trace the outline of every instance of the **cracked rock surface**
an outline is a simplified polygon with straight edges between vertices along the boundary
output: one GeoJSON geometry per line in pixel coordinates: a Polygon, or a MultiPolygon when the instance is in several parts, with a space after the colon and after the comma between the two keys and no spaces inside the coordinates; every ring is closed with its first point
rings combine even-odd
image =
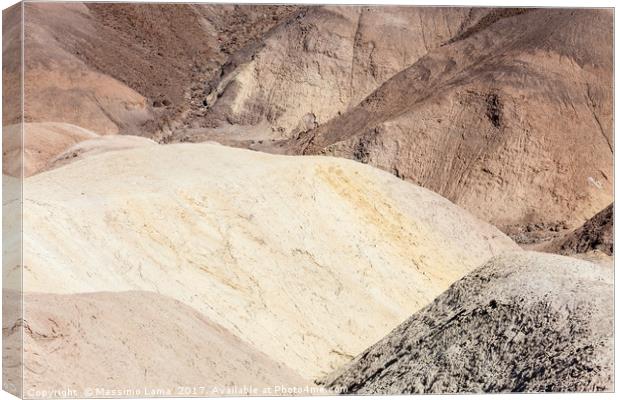
{"type": "Polygon", "coordinates": [[[454,284],[434,301],[399,326],[383,339],[365,351],[349,364],[326,378],[327,387],[347,393],[364,394],[451,393],[464,392],[613,391],[613,285],[612,268],[566,257],[533,252],[507,253],[493,259],[454,284]]]}

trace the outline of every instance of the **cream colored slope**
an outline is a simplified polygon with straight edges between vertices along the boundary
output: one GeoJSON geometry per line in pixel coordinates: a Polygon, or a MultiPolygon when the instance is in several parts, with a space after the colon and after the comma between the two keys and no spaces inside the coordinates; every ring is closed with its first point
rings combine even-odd
{"type": "Polygon", "coordinates": [[[20,174],[22,150],[23,143],[23,154],[24,176],[30,176],[45,169],[50,160],[71,146],[84,140],[96,138],[97,134],[93,132],[71,124],[50,122],[23,124],[23,134],[20,124],[4,127],[5,131],[3,135],[3,173],[13,176],[20,174]]]}
{"type": "Polygon", "coordinates": [[[359,163],[337,158],[278,156],[208,144],[181,144],[162,146],[152,146],[97,155],[26,179],[25,187],[24,249],[25,253],[24,290],[66,293],[112,290],[151,290],[183,301],[277,361],[282,361],[305,377],[317,377],[336,368],[390,331],[396,324],[426,304],[455,281],[493,255],[517,246],[492,226],[478,220],[436,194],[402,181],[390,174],[359,163]]]}
{"type": "MultiPolygon", "coordinates": [[[[69,388],[79,391],[74,397],[91,397],[83,390],[88,388],[119,389],[169,389],[174,396],[188,394],[177,390],[178,386],[207,387],[205,395],[217,395],[213,388],[252,386],[261,389],[283,384],[302,387],[309,383],[289,369],[273,361],[269,357],[244,343],[228,331],[186,305],[164,296],[147,292],[97,293],[63,295],[45,294],[27,294],[24,299],[25,326],[24,335],[24,366],[25,392],[36,390],[61,390],[69,388]]],[[[9,326],[3,332],[4,341],[19,340],[18,330],[9,326]]]]}
{"type": "Polygon", "coordinates": [[[110,151],[114,151],[128,149],[145,146],[156,145],[157,143],[150,139],[138,136],[126,135],[110,135],[108,136],[101,136],[81,142],[72,146],[60,154],[58,154],[47,164],[47,169],[53,169],[84,158],[110,151]]]}

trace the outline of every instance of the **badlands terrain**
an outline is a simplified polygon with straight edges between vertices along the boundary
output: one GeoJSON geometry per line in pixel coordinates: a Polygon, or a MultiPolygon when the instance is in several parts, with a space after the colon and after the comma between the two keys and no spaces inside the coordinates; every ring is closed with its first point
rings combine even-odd
{"type": "Polygon", "coordinates": [[[515,391],[524,392],[559,391],[595,391],[608,389],[613,383],[613,307],[613,282],[610,278],[610,268],[553,255],[520,252],[494,258],[456,283],[424,309],[414,315],[340,371],[327,384],[348,393],[386,394],[482,392],[515,391]]]}
{"type": "Polygon", "coordinates": [[[20,5],[3,11],[3,182],[4,380],[28,397],[70,387],[78,398],[98,387],[110,396],[135,395],[267,395],[337,393],[380,394],[531,391],[613,391],[613,11],[605,9],[522,9],[94,3],[25,3],[24,8],[24,110],[18,107],[20,67],[20,5]]]}

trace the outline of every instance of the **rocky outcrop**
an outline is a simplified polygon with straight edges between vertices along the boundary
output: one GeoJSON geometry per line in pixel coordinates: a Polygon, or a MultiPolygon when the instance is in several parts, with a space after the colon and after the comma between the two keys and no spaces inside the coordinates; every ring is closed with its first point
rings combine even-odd
{"type": "Polygon", "coordinates": [[[383,339],[358,356],[349,364],[326,379],[328,387],[348,394],[379,394],[505,392],[613,391],[613,268],[561,256],[523,251],[494,258],[453,285],[431,304],[408,319],[383,339]]]}
{"type": "Polygon", "coordinates": [[[266,135],[279,139],[294,137],[304,131],[298,127],[306,115],[312,114],[320,125],[341,114],[357,104],[385,81],[452,37],[471,17],[467,8],[381,7],[322,6],[305,8],[265,36],[261,47],[249,49],[233,58],[234,62],[221,78],[212,84],[213,91],[208,101],[208,123],[241,125],[267,124],[269,129],[266,135]]]}
{"type": "Polygon", "coordinates": [[[546,251],[567,255],[581,254],[596,251],[601,252],[612,257],[614,253],[614,232],[613,228],[614,222],[614,207],[612,203],[583,224],[582,226],[549,244],[545,248],[546,251]]]}

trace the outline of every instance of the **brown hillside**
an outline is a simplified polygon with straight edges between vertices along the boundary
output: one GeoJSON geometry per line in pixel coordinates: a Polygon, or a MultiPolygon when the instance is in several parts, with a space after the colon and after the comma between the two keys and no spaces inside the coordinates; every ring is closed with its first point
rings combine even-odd
{"type": "MultiPolygon", "coordinates": [[[[229,54],[269,29],[283,17],[289,14],[295,7],[198,5],[182,4],[54,3],[30,3],[25,6],[26,53],[25,119],[34,122],[44,121],[67,122],[105,134],[110,133],[151,134],[168,130],[174,125],[174,119],[186,113],[197,92],[202,92],[201,81],[220,73],[219,68],[226,60],[229,54]]],[[[5,114],[5,124],[15,122],[16,114],[5,114]]]]}
{"type": "Polygon", "coordinates": [[[475,28],[428,54],[413,65],[390,79],[354,108],[325,124],[302,135],[293,151],[309,154],[329,154],[351,158],[377,166],[439,193],[483,218],[507,229],[512,225],[532,222],[555,223],[566,220],[572,227],[578,221],[591,216],[611,201],[613,177],[612,90],[612,13],[607,10],[534,10],[497,19],[481,18],[489,24],[475,28]]]}
{"type": "MultiPolygon", "coordinates": [[[[121,133],[146,136],[163,143],[214,140],[224,144],[277,153],[326,154],[354,159],[383,169],[444,196],[515,237],[532,225],[536,230],[574,228],[612,201],[613,170],[612,99],[612,11],[601,9],[512,9],[395,7],[163,5],[29,3],[26,8],[27,41],[26,74],[26,121],[68,122],[102,134],[121,133]]],[[[525,236],[554,237],[555,233],[527,231],[525,236]]]]}

